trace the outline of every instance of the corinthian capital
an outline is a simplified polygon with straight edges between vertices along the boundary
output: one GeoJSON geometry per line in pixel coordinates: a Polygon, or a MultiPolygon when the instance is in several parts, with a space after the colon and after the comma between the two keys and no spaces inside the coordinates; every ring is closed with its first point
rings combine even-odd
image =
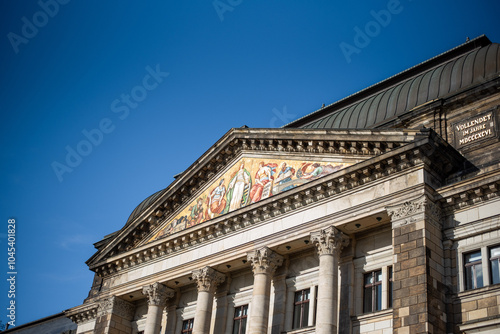
{"type": "Polygon", "coordinates": [[[149,305],[161,306],[165,306],[167,299],[173,297],[175,291],[171,289],[160,283],[156,282],[154,283],[143,287],[143,294],[147,296],[148,304],[149,305]]]}
{"type": "Polygon", "coordinates": [[[312,232],[310,236],[312,243],[317,247],[318,255],[334,255],[339,256],[341,251],[343,247],[347,246],[349,242],[349,237],[334,227],[330,226],[317,232],[312,232]]]}
{"type": "Polygon", "coordinates": [[[283,262],[283,257],[273,251],[267,247],[263,247],[263,248],[253,251],[247,254],[247,259],[251,262],[254,275],[263,273],[266,274],[272,274],[283,262]]]}
{"type": "Polygon", "coordinates": [[[201,269],[193,271],[193,278],[197,281],[198,292],[207,291],[205,292],[210,292],[214,293],[217,286],[225,280],[225,275],[207,266],[201,269]]]}

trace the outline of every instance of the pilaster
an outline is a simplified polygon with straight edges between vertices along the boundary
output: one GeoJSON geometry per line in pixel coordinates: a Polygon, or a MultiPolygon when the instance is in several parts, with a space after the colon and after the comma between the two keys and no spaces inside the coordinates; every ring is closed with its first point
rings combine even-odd
{"type": "Polygon", "coordinates": [[[135,313],[135,306],[128,302],[115,296],[111,296],[98,302],[97,314],[95,328],[95,334],[106,334],[110,333],[117,334],[129,334],[132,332],[131,321],[135,313]]]}
{"type": "Polygon", "coordinates": [[[442,242],[441,213],[440,208],[425,195],[416,198],[397,205],[386,208],[391,218],[392,226],[394,264],[393,269],[393,299],[394,333],[446,333],[446,322],[447,322],[445,301],[447,288],[445,284],[444,257],[442,242]]]}

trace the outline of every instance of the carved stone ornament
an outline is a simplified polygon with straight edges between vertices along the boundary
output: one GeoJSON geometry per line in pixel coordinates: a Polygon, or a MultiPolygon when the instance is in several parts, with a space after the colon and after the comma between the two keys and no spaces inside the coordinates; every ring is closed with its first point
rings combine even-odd
{"type": "Polygon", "coordinates": [[[126,319],[130,321],[133,317],[135,312],[135,306],[132,304],[115,296],[111,296],[100,301],[98,306],[97,315],[99,317],[109,314],[114,314],[126,319]]]}
{"type": "Polygon", "coordinates": [[[393,222],[400,220],[402,220],[403,225],[415,221],[415,219],[411,216],[421,213],[427,213],[429,216],[437,221],[440,221],[442,215],[441,210],[438,205],[429,200],[424,194],[418,198],[410,200],[398,205],[386,207],[386,209],[391,218],[393,222]]]}
{"type": "Polygon", "coordinates": [[[143,294],[147,297],[148,305],[165,306],[167,299],[174,297],[174,290],[167,287],[160,283],[156,282],[154,283],[143,287],[143,294]]]}
{"type": "Polygon", "coordinates": [[[67,317],[71,319],[74,323],[79,324],[81,324],[95,319],[97,315],[97,307],[94,306],[93,308],[87,309],[82,310],[74,313],[68,314],[66,314],[67,317]]]}
{"type": "Polygon", "coordinates": [[[197,281],[198,292],[210,292],[214,293],[217,286],[225,280],[226,276],[223,274],[207,266],[201,269],[193,271],[193,278],[197,281]]]}
{"type": "Polygon", "coordinates": [[[247,254],[248,261],[251,261],[252,267],[254,274],[273,274],[277,267],[281,266],[283,262],[283,256],[276,253],[267,247],[262,248],[254,251],[247,254]]]}
{"type": "Polygon", "coordinates": [[[331,226],[316,232],[312,232],[310,236],[311,240],[316,247],[319,256],[324,255],[335,255],[339,258],[342,248],[348,245],[350,238],[346,235],[333,226],[331,226]]]}

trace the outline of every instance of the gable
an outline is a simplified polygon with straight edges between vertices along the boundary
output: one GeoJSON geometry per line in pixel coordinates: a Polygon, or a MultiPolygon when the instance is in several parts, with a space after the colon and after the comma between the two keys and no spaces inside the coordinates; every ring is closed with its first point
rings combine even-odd
{"type": "Polygon", "coordinates": [[[232,129],[210,148],[166,188],[141,203],[131,216],[123,228],[101,243],[97,251],[87,262],[91,270],[102,265],[108,266],[109,262],[178,236],[188,233],[189,229],[197,230],[212,221],[216,222],[221,220],[226,213],[232,216],[251,210],[252,199],[258,201],[269,202],[270,198],[286,196],[287,191],[294,192],[300,188],[306,190],[308,182],[315,183],[316,179],[333,174],[363,161],[391,151],[416,140],[427,138],[428,134],[415,130],[349,130],[257,129],[240,128],[232,129]],[[233,194],[236,182],[231,183],[242,163],[247,172],[247,190],[243,189],[242,201],[239,208],[233,203],[232,210],[230,203],[233,199],[233,194]],[[251,195],[261,161],[272,171],[272,186],[268,185],[265,193],[265,184],[260,191],[257,186],[251,195]],[[220,185],[225,187],[225,192],[222,196],[226,201],[225,206],[219,203],[208,210],[208,205],[214,196],[213,191],[220,185]],[[280,184],[279,169],[283,162],[289,167],[294,168],[294,173],[290,173],[291,179],[280,184]]]}
{"type": "Polygon", "coordinates": [[[293,158],[289,156],[280,158],[252,157],[245,157],[240,159],[215,180],[200,194],[191,200],[187,205],[156,232],[147,242],[151,242],[168,236],[207,221],[265,199],[327,175],[354,164],[352,160],[335,158],[325,159],[307,159],[297,157],[293,158]]]}

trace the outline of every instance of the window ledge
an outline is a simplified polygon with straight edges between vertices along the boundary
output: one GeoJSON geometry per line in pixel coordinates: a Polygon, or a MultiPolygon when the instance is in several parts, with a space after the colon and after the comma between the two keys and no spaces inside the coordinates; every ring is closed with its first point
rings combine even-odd
{"type": "Polygon", "coordinates": [[[281,334],[300,334],[315,333],[315,328],[313,325],[312,327],[308,327],[294,330],[290,331],[281,332],[281,334]]]}
{"type": "Polygon", "coordinates": [[[469,298],[473,298],[481,295],[486,293],[490,293],[495,291],[499,291],[500,293],[500,284],[493,284],[495,285],[491,285],[480,288],[469,290],[464,291],[457,293],[456,298],[460,299],[469,298]]]}
{"type": "Polygon", "coordinates": [[[352,316],[351,319],[354,321],[362,321],[369,320],[373,318],[378,318],[391,315],[391,317],[393,313],[393,309],[392,308],[388,308],[390,309],[387,309],[370,313],[361,314],[356,316],[352,316]]]}

